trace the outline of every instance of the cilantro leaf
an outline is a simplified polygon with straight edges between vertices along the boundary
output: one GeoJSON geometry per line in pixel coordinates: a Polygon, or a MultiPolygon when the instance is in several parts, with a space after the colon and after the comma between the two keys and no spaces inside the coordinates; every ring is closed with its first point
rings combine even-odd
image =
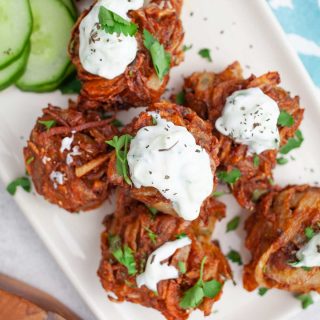
{"type": "Polygon", "coordinates": [[[157,240],[157,234],[152,231],[152,230],[147,227],[143,228],[146,230],[150,239],[153,244],[155,244],[157,240]]]}
{"type": "Polygon", "coordinates": [[[218,295],[222,288],[222,284],[216,280],[214,278],[213,280],[206,282],[203,284],[203,288],[204,294],[206,297],[213,298],[218,295]]]}
{"type": "Polygon", "coordinates": [[[282,165],[284,165],[288,163],[288,159],[284,158],[285,157],[281,157],[276,159],[277,163],[277,164],[282,165]]]}
{"type": "Polygon", "coordinates": [[[310,294],[302,294],[295,297],[297,298],[297,299],[301,301],[301,305],[303,309],[306,309],[307,308],[314,303],[314,302],[310,294]]]}
{"type": "Polygon", "coordinates": [[[180,273],[182,274],[186,273],[186,266],[185,262],[181,261],[178,261],[178,265],[180,273]]]}
{"type": "Polygon", "coordinates": [[[132,249],[129,246],[125,244],[122,249],[121,244],[121,240],[119,236],[115,235],[110,235],[109,238],[109,242],[110,250],[117,261],[126,267],[129,275],[133,275],[137,272],[136,267],[136,265],[132,249]]]}
{"type": "Polygon", "coordinates": [[[253,160],[254,167],[259,167],[260,163],[260,159],[258,155],[254,155],[253,160]]]}
{"type": "Polygon", "coordinates": [[[180,92],[176,95],[176,99],[175,99],[177,104],[182,105],[185,103],[185,93],[186,92],[182,91],[180,92]]]}
{"type": "Polygon", "coordinates": [[[287,112],[285,110],[281,110],[278,120],[277,124],[280,126],[285,127],[290,127],[294,124],[294,120],[292,116],[287,112]]]}
{"type": "Polygon", "coordinates": [[[212,62],[211,54],[211,50],[207,48],[206,48],[199,50],[198,54],[203,58],[209,60],[207,61],[212,62]]]}
{"type": "Polygon", "coordinates": [[[144,44],[145,46],[149,51],[150,52],[154,68],[157,74],[158,78],[162,81],[165,75],[169,73],[171,62],[171,54],[165,51],[164,46],[155,38],[153,36],[148,30],[144,29],[143,32],[144,44]]]}
{"type": "Polygon", "coordinates": [[[242,265],[242,260],[240,255],[239,252],[236,251],[232,249],[232,251],[231,249],[227,255],[227,258],[233,262],[239,264],[237,265],[242,265]]]}
{"type": "Polygon", "coordinates": [[[300,130],[297,130],[294,137],[289,139],[287,142],[287,144],[280,148],[280,153],[283,154],[287,154],[292,150],[300,147],[304,140],[302,133],[300,130]]]}
{"type": "Polygon", "coordinates": [[[127,184],[132,185],[132,183],[128,175],[129,171],[127,157],[129,145],[133,137],[127,134],[126,134],[119,137],[118,136],[114,136],[112,140],[106,141],[106,143],[114,148],[116,153],[116,163],[117,173],[121,176],[123,177],[127,184]]]}
{"type": "Polygon", "coordinates": [[[9,184],[6,189],[9,194],[14,195],[15,195],[16,191],[19,186],[25,190],[26,192],[30,192],[31,190],[31,183],[28,177],[21,177],[16,179],[9,184]]]}
{"type": "Polygon", "coordinates": [[[43,120],[39,120],[38,123],[44,125],[46,128],[48,130],[55,126],[56,125],[56,121],[54,120],[46,120],[48,121],[43,120]]]}
{"type": "Polygon", "coordinates": [[[183,45],[183,51],[185,52],[191,49],[192,49],[193,45],[191,44],[189,45],[183,45]]]}
{"type": "Polygon", "coordinates": [[[68,77],[59,87],[60,92],[63,94],[79,94],[81,90],[82,85],[80,81],[76,76],[76,75],[71,76],[73,77],[68,77]]]}
{"type": "Polygon", "coordinates": [[[118,128],[121,127],[125,126],[124,125],[120,120],[116,119],[115,119],[111,122],[111,126],[112,125],[118,128]]]}
{"type": "Polygon", "coordinates": [[[260,296],[264,296],[267,292],[269,289],[267,288],[262,287],[258,289],[258,293],[260,296]]]}
{"type": "Polygon", "coordinates": [[[111,34],[116,33],[120,36],[121,33],[126,36],[133,36],[137,33],[138,27],[135,23],[126,20],[119,15],[103,6],[101,6],[99,12],[99,22],[100,26],[104,29],[104,31],[111,34]]]}
{"type": "Polygon", "coordinates": [[[181,233],[177,235],[176,234],[176,239],[181,239],[187,237],[187,234],[183,232],[181,233]]]}
{"type": "Polygon", "coordinates": [[[221,191],[220,191],[216,191],[214,192],[210,195],[217,198],[229,193],[221,191]]]}
{"type": "Polygon", "coordinates": [[[308,240],[310,240],[314,237],[315,233],[313,229],[310,227],[306,227],[308,228],[305,228],[304,232],[306,237],[307,237],[308,240]]]}
{"type": "Polygon", "coordinates": [[[217,176],[220,181],[223,182],[231,184],[235,183],[241,176],[241,171],[238,169],[232,169],[232,170],[228,172],[229,171],[221,171],[217,172],[217,176]]]}
{"type": "Polygon", "coordinates": [[[240,216],[236,216],[227,223],[227,227],[226,232],[229,232],[237,229],[239,225],[240,220],[240,216]]]}

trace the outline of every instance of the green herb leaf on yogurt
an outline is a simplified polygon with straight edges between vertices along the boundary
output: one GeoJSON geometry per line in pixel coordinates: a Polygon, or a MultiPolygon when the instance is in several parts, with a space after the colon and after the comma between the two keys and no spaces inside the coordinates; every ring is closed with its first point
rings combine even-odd
{"type": "Polygon", "coordinates": [[[199,50],[198,54],[203,58],[209,61],[210,62],[212,62],[211,54],[211,50],[207,48],[202,48],[204,49],[199,50]]]}
{"type": "Polygon", "coordinates": [[[18,187],[20,187],[27,192],[30,192],[31,190],[31,183],[28,177],[21,177],[16,179],[10,183],[9,184],[6,189],[9,194],[14,195],[15,195],[16,192],[18,187]]]}
{"type": "Polygon", "coordinates": [[[314,302],[310,294],[302,294],[295,297],[297,298],[297,299],[301,301],[301,305],[303,309],[306,309],[307,308],[314,303],[314,302]]]}
{"type": "Polygon", "coordinates": [[[282,165],[284,165],[288,163],[288,159],[284,158],[285,157],[281,157],[276,159],[277,163],[277,164],[282,165]]]}
{"type": "Polygon", "coordinates": [[[310,240],[314,237],[315,233],[313,229],[310,227],[306,227],[304,231],[305,235],[306,236],[308,240],[310,240]]]}
{"type": "Polygon", "coordinates": [[[258,293],[260,296],[264,296],[267,292],[269,289],[264,287],[262,287],[258,289],[258,293]]]}
{"type": "Polygon", "coordinates": [[[226,232],[228,232],[236,230],[238,228],[240,221],[240,216],[235,216],[234,218],[230,220],[227,224],[226,232]]]}
{"type": "Polygon", "coordinates": [[[242,265],[243,263],[242,264],[242,259],[238,251],[231,249],[227,255],[227,258],[231,261],[238,264],[238,265],[242,265]]]}
{"type": "Polygon", "coordinates": [[[294,123],[294,119],[287,111],[283,110],[281,110],[278,120],[278,125],[284,127],[291,127],[294,123]]]}
{"type": "Polygon", "coordinates": [[[292,150],[300,147],[304,140],[302,133],[300,130],[297,130],[294,137],[289,139],[287,143],[287,144],[280,148],[280,153],[283,154],[287,154],[292,150]]]}

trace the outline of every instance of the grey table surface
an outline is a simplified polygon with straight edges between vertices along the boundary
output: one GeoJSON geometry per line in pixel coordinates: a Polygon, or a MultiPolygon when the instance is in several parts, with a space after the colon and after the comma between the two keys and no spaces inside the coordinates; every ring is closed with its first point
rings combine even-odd
{"type": "MultiPolygon", "coordinates": [[[[14,201],[12,197],[5,191],[5,187],[0,182],[0,272],[16,278],[45,291],[57,298],[75,311],[83,320],[95,320],[95,317],[86,305],[46,248],[14,201]]],[[[291,320],[320,320],[320,303],[312,306],[291,320]]],[[[108,314],[104,319],[108,320],[108,314]]],[[[140,319],[131,319],[134,320],[142,320],[140,319]]]]}

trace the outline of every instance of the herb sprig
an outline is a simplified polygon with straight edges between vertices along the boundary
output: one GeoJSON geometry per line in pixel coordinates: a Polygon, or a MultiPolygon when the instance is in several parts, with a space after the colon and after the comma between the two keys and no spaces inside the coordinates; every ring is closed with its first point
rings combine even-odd
{"type": "Polygon", "coordinates": [[[46,127],[47,131],[48,130],[55,126],[56,125],[56,121],[54,120],[39,120],[38,123],[46,127]]]}
{"type": "Polygon", "coordinates": [[[211,50],[207,48],[202,48],[204,49],[199,50],[198,54],[203,58],[209,61],[210,62],[212,62],[211,54],[211,50]]]}
{"type": "Polygon", "coordinates": [[[27,192],[30,192],[31,190],[31,183],[28,177],[21,177],[16,179],[10,183],[9,184],[6,189],[9,194],[14,195],[15,195],[16,192],[18,187],[20,187],[27,192]]]}
{"type": "Polygon", "coordinates": [[[281,110],[278,120],[278,125],[284,127],[291,127],[294,123],[294,118],[289,113],[284,110],[281,110]]]}
{"type": "Polygon", "coordinates": [[[300,147],[304,140],[302,133],[300,130],[297,130],[295,135],[294,137],[289,139],[287,143],[287,144],[280,148],[280,153],[283,154],[287,154],[292,150],[300,147]]]}
{"type": "Polygon", "coordinates": [[[240,216],[235,216],[234,218],[230,220],[227,224],[226,232],[228,232],[236,230],[238,228],[240,221],[240,216]]]}
{"type": "Polygon", "coordinates": [[[220,181],[223,182],[230,184],[234,184],[241,176],[241,171],[238,169],[235,168],[230,171],[221,171],[217,172],[217,176],[220,181]]]}

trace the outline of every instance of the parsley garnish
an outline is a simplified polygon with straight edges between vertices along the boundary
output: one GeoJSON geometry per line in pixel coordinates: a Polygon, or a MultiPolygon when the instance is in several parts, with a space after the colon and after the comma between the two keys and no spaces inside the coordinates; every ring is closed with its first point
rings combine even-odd
{"type": "Polygon", "coordinates": [[[253,160],[254,167],[259,167],[260,163],[260,159],[258,155],[254,155],[253,160]]]}
{"type": "Polygon", "coordinates": [[[187,234],[183,232],[181,233],[177,235],[176,234],[176,239],[181,239],[187,237],[187,234]]]}
{"type": "Polygon", "coordinates": [[[124,125],[120,120],[116,119],[115,119],[111,122],[111,126],[112,125],[118,128],[121,127],[125,126],[124,125]]]}
{"type": "Polygon", "coordinates": [[[280,126],[285,127],[290,127],[294,124],[294,120],[292,116],[287,112],[285,110],[281,110],[278,120],[277,124],[280,126]]]}
{"type": "Polygon", "coordinates": [[[231,249],[227,255],[227,258],[233,262],[239,264],[237,265],[242,265],[242,260],[240,255],[239,252],[235,251],[236,250],[231,249]]]}
{"type": "Polygon", "coordinates": [[[100,26],[105,30],[105,32],[112,34],[116,32],[119,36],[121,33],[126,36],[134,36],[138,30],[138,26],[134,23],[126,20],[114,12],[113,12],[109,10],[103,6],[101,6],[99,12],[99,22],[100,26]]]}
{"type": "Polygon", "coordinates": [[[165,51],[164,46],[155,38],[153,36],[148,30],[144,29],[143,32],[144,43],[145,47],[149,50],[155,70],[159,79],[162,80],[167,73],[168,73],[170,69],[171,59],[171,54],[165,51]]]}
{"type": "Polygon", "coordinates": [[[129,145],[133,137],[127,134],[126,134],[119,137],[118,136],[114,136],[112,140],[106,141],[106,143],[114,148],[115,148],[116,156],[117,160],[116,163],[117,173],[123,177],[127,184],[132,185],[132,183],[128,175],[128,170],[129,172],[128,165],[127,157],[128,149],[129,145]]]}
{"type": "Polygon", "coordinates": [[[267,288],[262,287],[258,289],[258,293],[260,296],[264,296],[267,292],[269,289],[267,288]]]}
{"type": "Polygon", "coordinates": [[[203,58],[209,60],[207,61],[212,62],[211,54],[211,50],[207,48],[206,48],[199,50],[198,54],[203,58]]]}
{"type": "Polygon", "coordinates": [[[49,120],[45,121],[43,120],[39,120],[38,123],[44,125],[46,128],[48,130],[55,126],[56,125],[56,121],[54,120],[49,120]]]}
{"type": "Polygon", "coordinates": [[[180,92],[176,95],[176,99],[175,99],[177,104],[182,105],[185,103],[185,93],[186,92],[182,91],[180,92]]]}
{"type": "Polygon", "coordinates": [[[185,52],[191,49],[192,49],[193,45],[191,44],[189,45],[183,45],[183,51],[185,52]]]}
{"type": "Polygon", "coordinates": [[[235,217],[228,222],[227,225],[226,232],[229,232],[237,229],[239,225],[240,220],[240,216],[237,216],[235,217]]]}
{"type": "Polygon", "coordinates": [[[287,154],[292,150],[300,147],[302,143],[304,140],[302,133],[300,130],[297,130],[294,137],[289,139],[287,143],[287,144],[280,148],[280,153],[283,154],[287,154]]]}
{"type": "Polygon", "coordinates": [[[182,274],[186,273],[186,266],[185,262],[181,261],[178,261],[178,265],[180,273],[182,274]]]}
{"type": "Polygon", "coordinates": [[[222,191],[216,191],[214,192],[210,195],[217,198],[229,193],[222,191]]]}
{"type": "Polygon", "coordinates": [[[306,227],[308,228],[305,228],[304,232],[306,237],[307,237],[308,240],[311,240],[314,236],[315,232],[314,231],[311,227],[306,227]]]}
{"type": "Polygon", "coordinates": [[[200,270],[200,277],[196,284],[185,292],[181,301],[179,305],[182,309],[194,308],[201,304],[205,297],[212,298],[218,295],[222,288],[222,284],[215,279],[208,281],[203,281],[203,273],[204,265],[206,261],[207,257],[205,256],[202,260],[200,270]]]}
{"type": "Polygon", "coordinates": [[[284,165],[288,163],[288,159],[284,158],[285,157],[281,157],[276,159],[277,163],[277,164],[282,165],[284,165]]]}
{"type": "Polygon", "coordinates": [[[217,172],[217,176],[220,181],[223,182],[231,184],[235,183],[241,176],[241,171],[238,169],[232,169],[232,170],[228,172],[229,171],[221,171],[217,172]]]}
{"type": "Polygon", "coordinates": [[[302,294],[295,297],[297,298],[297,299],[301,301],[301,305],[303,309],[306,309],[307,308],[314,303],[314,302],[310,294],[302,294]]]}
{"type": "Polygon", "coordinates": [[[82,87],[80,80],[74,75],[71,77],[69,77],[60,85],[59,90],[60,90],[62,94],[79,94],[81,90],[81,85],[82,87]]]}
{"type": "Polygon", "coordinates": [[[109,242],[110,250],[117,261],[126,267],[129,275],[133,275],[137,272],[136,267],[136,265],[132,249],[127,245],[125,244],[122,249],[121,246],[121,240],[119,236],[115,235],[110,235],[109,238],[109,242]]]}
{"type": "Polygon", "coordinates": [[[151,230],[147,227],[143,228],[146,230],[150,239],[153,244],[155,244],[157,240],[157,234],[156,234],[151,230]]]}
{"type": "Polygon", "coordinates": [[[9,184],[6,189],[9,194],[14,195],[15,195],[16,191],[19,186],[25,190],[26,192],[30,192],[31,190],[31,183],[28,177],[21,177],[16,179],[9,184]]]}

